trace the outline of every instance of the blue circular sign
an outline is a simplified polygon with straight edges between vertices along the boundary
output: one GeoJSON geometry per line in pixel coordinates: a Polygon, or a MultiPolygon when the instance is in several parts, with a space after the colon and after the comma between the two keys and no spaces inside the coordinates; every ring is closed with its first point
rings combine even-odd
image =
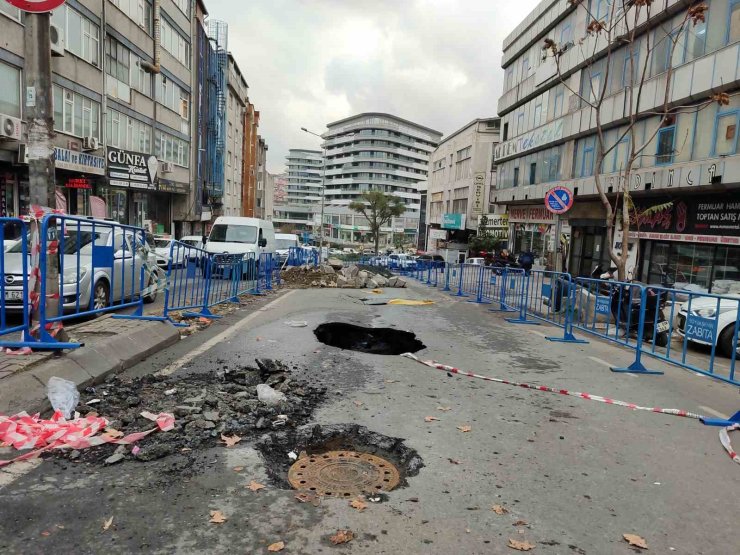
{"type": "Polygon", "coordinates": [[[545,194],[545,206],[548,211],[554,214],[562,214],[567,212],[573,205],[574,199],[573,194],[569,189],[559,186],[551,189],[545,194]]]}

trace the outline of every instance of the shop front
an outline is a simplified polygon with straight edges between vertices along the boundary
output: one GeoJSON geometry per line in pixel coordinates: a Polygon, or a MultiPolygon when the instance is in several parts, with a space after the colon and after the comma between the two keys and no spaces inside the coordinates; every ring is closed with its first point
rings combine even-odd
{"type": "Polygon", "coordinates": [[[666,197],[636,203],[637,225],[630,232],[630,239],[639,240],[640,252],[637,274],[643,282],[702,292],[740,295],[740,195],[736,192],[681,197],[670,199],[666,197]]]}
{"type": "Polygon", "coordinates": [[[96,185],[104,183],[105,169],[105,158],[87,153],[58,147],[54,147],[55,163],[55,172],[57,192],[64,197],[64,206],[59,206],[61,200],[57,200],[57,208],[63,208],[67,214],[86,216],[91,215],[90,197],[94,194],[94,189],[96,185]]]}
{"type": "Polygon", "coordinates": [[[537,205],[509,206],[509,224],[510,228],[509,239],[510,251],[516,256],[524,252],[532,252],[535,257],[534,267],[540,269],[554,269],[554,254],[556,250],[555,236],[556,232],[556,216],[545,208],[544,204],[537,205]]]}
{"type": "Polygon", "coordinates": [[[17,217],[28,214],[29,208],[29,195],[27,171],[23,174],[12,170],[9,166],[7,169],[0,170],[0,217],[17,217]]]}

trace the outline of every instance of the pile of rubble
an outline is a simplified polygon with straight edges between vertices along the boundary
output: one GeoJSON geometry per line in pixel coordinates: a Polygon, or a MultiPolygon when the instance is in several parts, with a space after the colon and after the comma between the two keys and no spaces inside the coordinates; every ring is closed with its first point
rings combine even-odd
{"type": "Polygon", "coordinates": [[[366,288],[375,289],[380,287],[399,288],[406,287],[406,280],[396,276],[386,277],[378,273],[374,273],[366,269],[362,269],[356,265],[352,265],[342,269],[337,278],[336,287],[345,288],[366,288]]]}
{"type": "Polygon", "coordinates": [[[176,416],[175,428],[171,431],[153,434],[137,442],[136,447],[107,444],[79,451],[63,451],[58,454],[69,459],[101,464],[112,464],[124,460],[152,461],[170,455],[187,453],[203,447],[211,447],[223,442],[222,435],[245,440],[275,429],[291,429],[306,423],[316,407],[325,397],[326,388],[314,386],[296,377],[288,366],[277,360],[257,359],[255,367],[243,366],[232,368],[223,361],[215,375],[212,371],[174,377],[150,375],[134,379],[110,378],[104,383],[82,393],[77,410],[81,415],[96,413],[108,419],[110,427],[124,434],[152,428],[152,423],[140,414],[144,411],[165,412],[176,416]]]}
{"type": "Polygon", "coordinates": [[[333,266],[325,263],[316,267],[309,265],[288,267],[281,271],[281,279],[283,286],[292,288],[329,287],[337,287],[337,274],[333,266]]]}

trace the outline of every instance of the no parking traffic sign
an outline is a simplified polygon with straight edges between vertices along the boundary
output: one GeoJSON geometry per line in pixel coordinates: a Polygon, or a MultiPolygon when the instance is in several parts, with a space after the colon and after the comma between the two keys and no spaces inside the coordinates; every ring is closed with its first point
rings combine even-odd
{"type": "Polygon", "coordinates": [[[564,187],[559,186],[551,189],[545,194],[545,206],[547,210],[554,214],[565,214],[573,205],[574,199],[573,194],[570,190],[564,187]]]}

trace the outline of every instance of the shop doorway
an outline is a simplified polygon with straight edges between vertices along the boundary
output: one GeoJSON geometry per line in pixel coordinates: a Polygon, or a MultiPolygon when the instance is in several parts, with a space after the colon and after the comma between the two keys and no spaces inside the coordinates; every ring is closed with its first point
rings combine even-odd
{"type": "Polygon", "coordinates": [[[569,267],[572,275],[583,277],[590,277],[593,271],[600,265],[605,272],[610,265],[609,260],[609,255],[606,240],[606,231],[605,227],[588,226],[583,227],[573,227],[572,231],[571,250],[571,255],[569,267]]]}
{"type": "Polygon", "coordinates": [[[134,193],[133,198],[133,212],[134,220],[133,225],[140,227],[144,227],[144,223],[147,219],[148,205],[147,195],[142,193],[134,193]]]}

